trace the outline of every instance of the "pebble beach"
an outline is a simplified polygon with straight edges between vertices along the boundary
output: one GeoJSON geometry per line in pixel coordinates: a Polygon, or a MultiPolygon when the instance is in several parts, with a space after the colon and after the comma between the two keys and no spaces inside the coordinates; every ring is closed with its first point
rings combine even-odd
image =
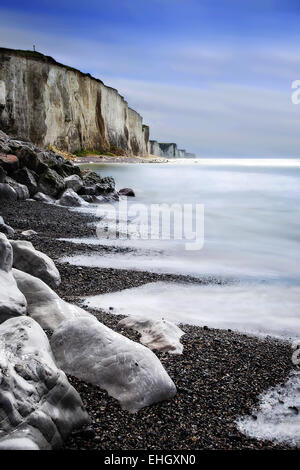
{"type": "MultiPolygon", "coordinates": [[[[177,394],[173,399],[150,406],[133,415],[122,410],[117,402],[105,392],[96,387],[72,377],[67,378],[79,393],[91,419],[88,427],[72,433],[64,445],[64,449],[103,449],[142,450],[175,449],[181,450],[202,449],[290,449],[286,446],[249,438],[238,431],[236,421],[239,417],[250,414],[256,420],[255,408],[258,404],[260,394],[271,387],[285,382],[293,366],[291,359],[292,351],[289,343],[269,337],[260,339],[231,331],[183,324],[179,325],[185,333],[181,340],[184,346],[183,356],[156,352],[159,358],[177,387],[177,394]]],[[[220,283],[218,279],[195,279],[185,276],[165,275],[139,271],[83,267],[57,263],[62,256],[96,250],[97,254],[121,249],[107,246],[75,245],[57,238],[87,237],[94,235],[93,216],[70,211],[66,208],[34,201],[2,202],[2,214],[6,222],[15,228],[14,238],[22,239],[21,231],[33,229],[38,233],[30,238],[36,249],[43,251],[56,262],[63,281],[56,291],[64,300],[80,305],[82,297],[117,291],[159,280],[189,283],[201,282],[220,283]]],[[[115,330],[121,317],[107,312],[89,310],[104,324],[115,330]]],[[[139,335],[131,330],[121,330],[122,334],[138,342],[139,335]]]]}

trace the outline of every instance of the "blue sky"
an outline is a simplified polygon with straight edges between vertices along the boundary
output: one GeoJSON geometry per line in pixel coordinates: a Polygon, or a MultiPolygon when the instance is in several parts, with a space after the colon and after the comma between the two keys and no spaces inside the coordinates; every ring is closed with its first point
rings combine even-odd
{"type": "Polygon", "coordinates": [[[300,30],[300,2],[287,0],[126,0],[58,1],[0,1],[0,44],[4,47],[31,49],[34,43],[38,50],[60,61],[90,73],[117,89],[142,116],[151,129],[151,138],[161,141],[175,141],[180,146],[205,157],[300,157],[300,106],[291,103],[291,82],[300,78],[299,42],[300,30]]]}

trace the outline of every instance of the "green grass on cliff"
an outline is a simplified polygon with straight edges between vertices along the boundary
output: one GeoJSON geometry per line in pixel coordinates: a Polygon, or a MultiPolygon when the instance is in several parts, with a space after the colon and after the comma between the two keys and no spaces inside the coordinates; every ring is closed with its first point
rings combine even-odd
{"type": "Polygon", "coordinates": [[[89,149],[91,150],[79,150],[73,153],[79,157],[83,157],[93,155],[102,155],[103,153],[103,152],[93,149],[89,149]]]}
{"type": "Polygon", "coordinates": [[[107,149],[97,150],[95,149],[79,150],[75,152],[74,151],[74,155],[81,157],[102,155],[114,157],[117,156],[122,156],[124,155],[124,151],[118,147],[113,145],[112,145],[109,150],[107,149]]]}

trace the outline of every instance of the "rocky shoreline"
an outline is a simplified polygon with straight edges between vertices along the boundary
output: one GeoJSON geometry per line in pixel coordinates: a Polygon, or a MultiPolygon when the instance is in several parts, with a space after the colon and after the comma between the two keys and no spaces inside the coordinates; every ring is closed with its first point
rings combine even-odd
{"type": "Polygon", "coordinates": [[[152,155],[145,157],[134,156],[118,155],[108,156],[110,155],[96,155],[90,154],[92,155],[88,155],[81,157],[77,157],[72,161],[77,164],[98,163],[167,163],[169,160],[165,158],[152,155]]]}
{"type": "MultiPolygon", "coordinates": [[[[183,356],[157,352],[158,357],[177,387],[177,394],[172,399],[149,406],[132,415],[120,408],[119,403],[104,391],[79,379],[69,376],[70,384],[78,391],[91,420],[89,426],[73,432],[65,442],[63,449],[121,449],[235,449],[286,449],[290,447],[248,438],[237,430],[235,422],[238,417],[252,413],[255,420],[254,408],[261,393],[270,387],[285,381],[292,369],[291,348],[288,343],[269,338],[263,340],[232,332],[182,324],[181,329],[186,333],[181,340],[184,346],[183,356]]],[[[43,251],[56,262],[61,256],[82,250],[113,251],[112,247],[79,246],[56,240],[61,237],[93,236],[94,228],[87,223],[94,221],[92,216],[72,212],[65,208],[36,201],[2,201],[1,214],[6,222],[16,230],[13,238],[25,239],[20,232],[31,229],[38,232],[30,238],[36,249],[43,251]]],[[[80,297],[109,292],[139,285],[156,280],[195,282],[194,278],[160,275],[145,272],[77,267],[66,264],[57,264],[63,282],[54,290],[65,300],[80,306],[80,297]]],[[[104,312],[92,312],[102,323],[115,330],[120,317],[104,312]]],[[[121,334],[133,340],[138,340],[138,334],[125,328],[121,334]]],[[[206,279],[199,282],[223,282],[215,279],[206,279]]]]}

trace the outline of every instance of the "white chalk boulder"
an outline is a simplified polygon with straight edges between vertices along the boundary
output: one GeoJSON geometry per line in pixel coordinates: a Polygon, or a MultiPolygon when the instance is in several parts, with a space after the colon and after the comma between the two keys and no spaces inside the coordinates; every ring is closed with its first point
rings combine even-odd
{"type": "Polygon", "coordinates": [[[64,372],[58,369],[54,360],[47,337],[39,325],[32,319],[28,317],[11,318],[0,326],[0,450],[46,450],[60,447],[67,436],[74,429],[87,424],[89,420],[79,395],[74,388],[70,385],[64,372]]]}
{"type": "Polygon", "coordinates": [[[55,199],[50,196],[47,195],[41,192],[38,192],[33,196],[34,200],[45,203],[49,204],[53,204],[55,201],[55,199]]]}
{"type": "Polygon", "coordinates": [[[27,311],[28,315],[38,322],[43,329],[55,330],[62,322],[84,316],[88,317],[92,315],[77,306],[70,304],[61,299],[48,285],[38,278],[24,272],[14,269],[13,270],[13,274],[19,289],[24,295],[27,301],[27,311]]]}
{"type": "Polygon", "coordinates": [[[20,233],[22,234],[22,235],[26,237],[30,237],[38,234],[37,233],[37,232],[33,230],[29,229],[30,230],[26,230],[20,233]]]}
{"type": "Polygon", "coordinates": [[[80,197],[73,189],[69,188],[70,189],[66,189],[57,203],[60,205],[65,206],[76,207],[87,206],[89,202],[87,202],[80,197]]]}
{"type": "Polygon", "coordinates": [[[13,267],[39,278],[48,284],[49,286],[54,287],[58,286],[61,282],[61,280],[59,272],[51,258],[39,251],[35,249],[31,242],[20,240],[12,240],[11,243],[13,250],[13,267]]]}
{"type": "Polygon", "coordinates": [[[94,318],[79,318],[79,319],[62,323],[54,332],[51,339],[52,350],[58,365],[67,373],[106,390],[108,394],[119,401],[123,409],[133,412],[157,402],[172,398],[176,393],[176,387],[159,360],[148,348],[132,341],[105,326],[94,318]]]}
{"type": "Polygon", "coordinates": [[[19,290],[12,274],[12,269],[13,253],[12,248],[5,235],[0,232],[0,324],[11,317],[23,315],[26,315],[27,302],[23,294],[19,290]]]}
{"type": "Polygon", "coordinates": [[[152,350],[154,350],[176,354],[182,354],[183,346],[180,342],[180,338],[185,334],[178,326],[171,322],[163,319],[157,320],[136,318],[134,317],[128,317],[121,320],[118,324],[118,328],[130,328],[141,334],[140,342],[152,350]]]}
{"type": "Polygon", "coordinates": [[[73,190],[77,193],[83,186],[83,182],[81,178],[77,175],[73,175],[66,177],[64,180],[66,188],[69,188],[73,190]]]}

